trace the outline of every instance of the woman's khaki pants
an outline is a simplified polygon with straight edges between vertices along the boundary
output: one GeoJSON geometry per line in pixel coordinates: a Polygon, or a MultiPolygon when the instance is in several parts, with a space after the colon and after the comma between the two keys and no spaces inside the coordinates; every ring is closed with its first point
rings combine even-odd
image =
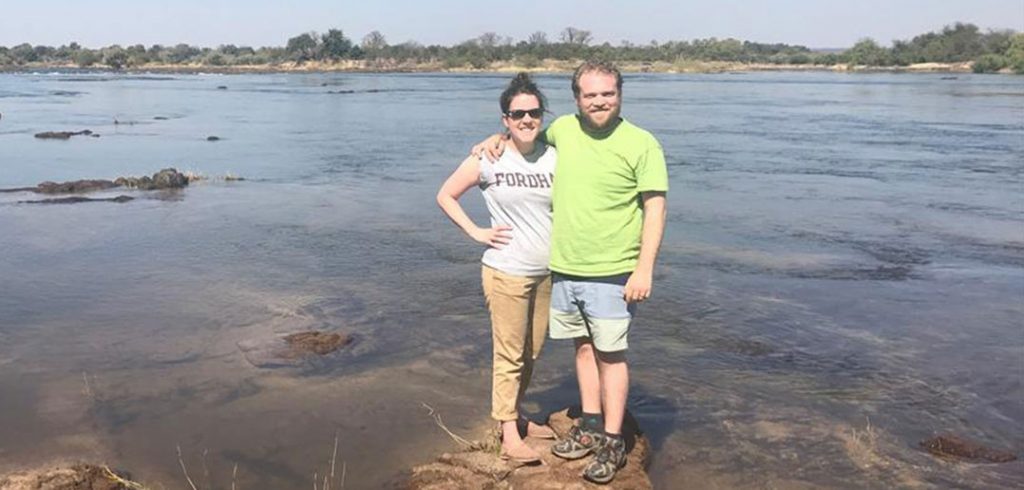
{"type": "Polygon", "coordinates": [[[482,267],[482,282],[485,299],[491,315],[493,347],[492,417],[499,421],[517,420],[518,416],[518,405],[530,382],[535,361],[539,355],[547,333],[551,290],[551,275],[535,276],[521,276],[509,275],[487,266],[482,267]]]}

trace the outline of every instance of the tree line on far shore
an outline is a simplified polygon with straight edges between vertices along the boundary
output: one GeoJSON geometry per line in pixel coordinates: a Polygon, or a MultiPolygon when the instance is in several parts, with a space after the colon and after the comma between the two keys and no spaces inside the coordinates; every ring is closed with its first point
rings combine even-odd
{"type": "Polygon", "coordinates": [[[941,30],[919,35],[909,40],[896,40],[888,48],[867,37],[848,49],[824,52],[797,45],[763,43],[715,38],[635,44],[625,41],[615,46],[609,43],[595,44],[590,31],[571,27],[564,28],[556,40],[549,40],[545,32],[536,32],[520,42],[491,31],[453,46],[425,45],[412,41],[390,45],[383,33],[372,31],[356,44],[339,29],[331,29],[324,33],[308,32],[290,38],[284,47],[258,47],[224,45],[214,48],[178,44],[174,46],[115,45],[92,49],[73,43],[58,47],[24,44],[11,47],[0,46],[0,67],[15,68],[34,64],[108,68],[112,69],[139,68],[152,64],[220,67],[241,66],[270,66],[288,63],[362,61],[369,68],[415,63],[436,63],[448,68],[467,68],[485,69],[495,62],[506,62],[529,68],[540,66],[544,60],[567,60],[598,58],[623,63],[655,63],[724,62],[787,65],[863,65],[875,67],[898,67],[930,62],[945,63],[972,62],[974,72],[985,73],[1008,69],[1024,75],[1024,33],[1008,30],[990,30],[983,33],[975,24],[957,23],[941,30]]]}

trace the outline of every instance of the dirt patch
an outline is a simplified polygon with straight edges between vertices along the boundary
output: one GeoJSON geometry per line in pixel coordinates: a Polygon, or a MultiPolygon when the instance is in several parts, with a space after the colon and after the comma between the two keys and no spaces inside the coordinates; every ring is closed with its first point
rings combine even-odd
{"type": "MultiPolygon", "coordinates": [[[[650,458],[649,444],[632,417],[628,415],[624,422],[623,435],[626,440],[628,453],[626,466],[618,472],[614,480],[609,485],[595,485],[584,480],[581,476],[583,468],[591,461],[589,457],[574,461],[567,461],[554,456],[549,449],[555,441],[526,437],[525,442],[541,454],[542,460],[539,465],[519,465],[501,459],[498,454],[499,445],[496,440],[473,443],[462,451],[442,454],[436,461],[415,467],[399,488],[422,490],[461,489],[508,489],[517,488],[540,489],[583,489],[596,488],[619,489],[649,489],[653,488],[646,471],[650,458]]],[[[574,422],[568,409],[551,415],[547,424],[559,434],[566,434],[574,422]]]]}
{"type": "Polygon", "coordinates": [[[978,462],[1001,463],[1017,460],[1016,454],[1005,450],[992,448],[985,446],[980,443],[950,434],[944,434],[920,442],[919,446],[932,454],[939,457],[965,459],[978,462]]]}
{"type": "Polygon", "coordinates": [[[75,464],[77,465],[19,472],[0,478],[0,490],[134,490],[144,488],[131,480],[127,473],[114,471],[105,466],[99,466],[87,464],[75,464]]]}

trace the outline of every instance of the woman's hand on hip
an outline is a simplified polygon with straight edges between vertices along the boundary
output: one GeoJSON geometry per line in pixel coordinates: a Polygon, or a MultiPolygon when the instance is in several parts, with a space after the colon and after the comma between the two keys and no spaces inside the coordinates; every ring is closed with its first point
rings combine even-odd
{"type": "Polygon", "coordinates": [[[477,228],[469,234],[477,242],[487,246],[499,249],[508,244],[511,240],[511,226],[500,225],[490,228],[477,228]]]}

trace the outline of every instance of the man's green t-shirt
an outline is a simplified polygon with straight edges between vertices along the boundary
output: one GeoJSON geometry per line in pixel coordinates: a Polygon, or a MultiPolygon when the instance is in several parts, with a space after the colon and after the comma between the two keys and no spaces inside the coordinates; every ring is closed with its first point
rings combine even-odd
{"type": "Polygon", "coordinates": [[[608,136],[598,138],[585,133],[576,114],[558,117],[545,131],[545,137],[558,151],[552,198],[553,213],[550,267],[554,272],[585,277],[597,277],[633,272],[638,262],[643,221],[641,192],[668,190],[667,170],[662,147],[650,133],[623,119],[608,136]]]}

